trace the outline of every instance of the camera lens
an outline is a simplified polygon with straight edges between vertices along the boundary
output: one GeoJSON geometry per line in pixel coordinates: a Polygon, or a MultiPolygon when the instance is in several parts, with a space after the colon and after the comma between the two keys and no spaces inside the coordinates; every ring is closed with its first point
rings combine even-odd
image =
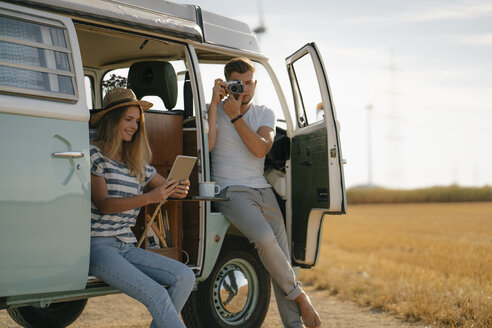
{"type": "Polygon", "coordinates": [[[229,86],[229,89],[231,93],[238,93],[239,91],[239,86],[235,84],[233,84],[229,86]]]}

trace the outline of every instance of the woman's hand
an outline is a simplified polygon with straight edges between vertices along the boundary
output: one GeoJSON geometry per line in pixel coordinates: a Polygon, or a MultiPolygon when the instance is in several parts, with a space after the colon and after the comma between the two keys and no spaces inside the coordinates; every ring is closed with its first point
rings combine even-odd
{"type": "Polygon", "coordinates": [[[159,203],[166,200],[167,199],[176,191],[178,184],[174,179],[170,179],[172,180],[166,182],[161,186],[154,189],[148,193],[149,196],[152,201],[152,203],[159,203]]]}
{"type": "Polygon", "coordinates": [[[190,182],[189,180],[182,180],[177,186],[172,196],[173,197],[181,199],[185,198],[188,194],[189,190],[190,182]]]}

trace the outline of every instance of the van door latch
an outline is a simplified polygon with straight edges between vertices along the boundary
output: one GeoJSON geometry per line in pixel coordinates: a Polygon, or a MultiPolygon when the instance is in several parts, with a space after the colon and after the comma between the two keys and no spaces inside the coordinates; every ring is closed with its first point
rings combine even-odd
{"type": "Polygon", "coordinates": [[[336,148],[332,148],[330,151],[330,157],[332,158],[336,158],[337,153],[336,148]]]}
{"type": "Polygon", "coordinates": [[[84,153],[83,152],[73,151],[68,151],[66,152],[56,152],[52,153],[53,158],[54,157],[65,158],[79,158],[84,157],[84,153]]]}

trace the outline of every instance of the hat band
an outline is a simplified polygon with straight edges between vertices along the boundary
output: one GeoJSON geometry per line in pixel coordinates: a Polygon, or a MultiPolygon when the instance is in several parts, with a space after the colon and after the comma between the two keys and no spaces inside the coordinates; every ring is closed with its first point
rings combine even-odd
{"type": "Polygon", "coordinates": [[[103,109],[107,109],[121,104],[129,102],[136,101],[135,99],[131,98],[127,98],[125,99],[121,99],[117,101],[111,103],[104,107],[106,108],[103,109]]]}

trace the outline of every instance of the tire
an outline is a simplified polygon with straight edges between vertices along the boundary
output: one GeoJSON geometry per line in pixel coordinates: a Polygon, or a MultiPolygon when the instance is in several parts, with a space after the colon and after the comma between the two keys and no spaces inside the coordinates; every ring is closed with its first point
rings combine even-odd
{"type": "Polygon", "coordinates": [[[82,299],[74,301],[55,303],[46,308],[39,308],[30,306],[11,308],[7,309],[8,313],[15,322],[23,327],[30,328],[63,328],[69,325],[79,317],[83,310],[87,302],[87,299],[82,299]]]}
{"type": "Polygon", "coordinates": [[[192,293],[181,313],[183,320],[188,328],[208,328],[215,327],[256,328],[261,326],[267,313],[270,301],[271,287],[270,276],[262,264],[255,250],[247,240],[240,238],[232,238],[225,241],[217,262],[209,277],[204,281],[198,284],[197,290],[192,293]]]}

